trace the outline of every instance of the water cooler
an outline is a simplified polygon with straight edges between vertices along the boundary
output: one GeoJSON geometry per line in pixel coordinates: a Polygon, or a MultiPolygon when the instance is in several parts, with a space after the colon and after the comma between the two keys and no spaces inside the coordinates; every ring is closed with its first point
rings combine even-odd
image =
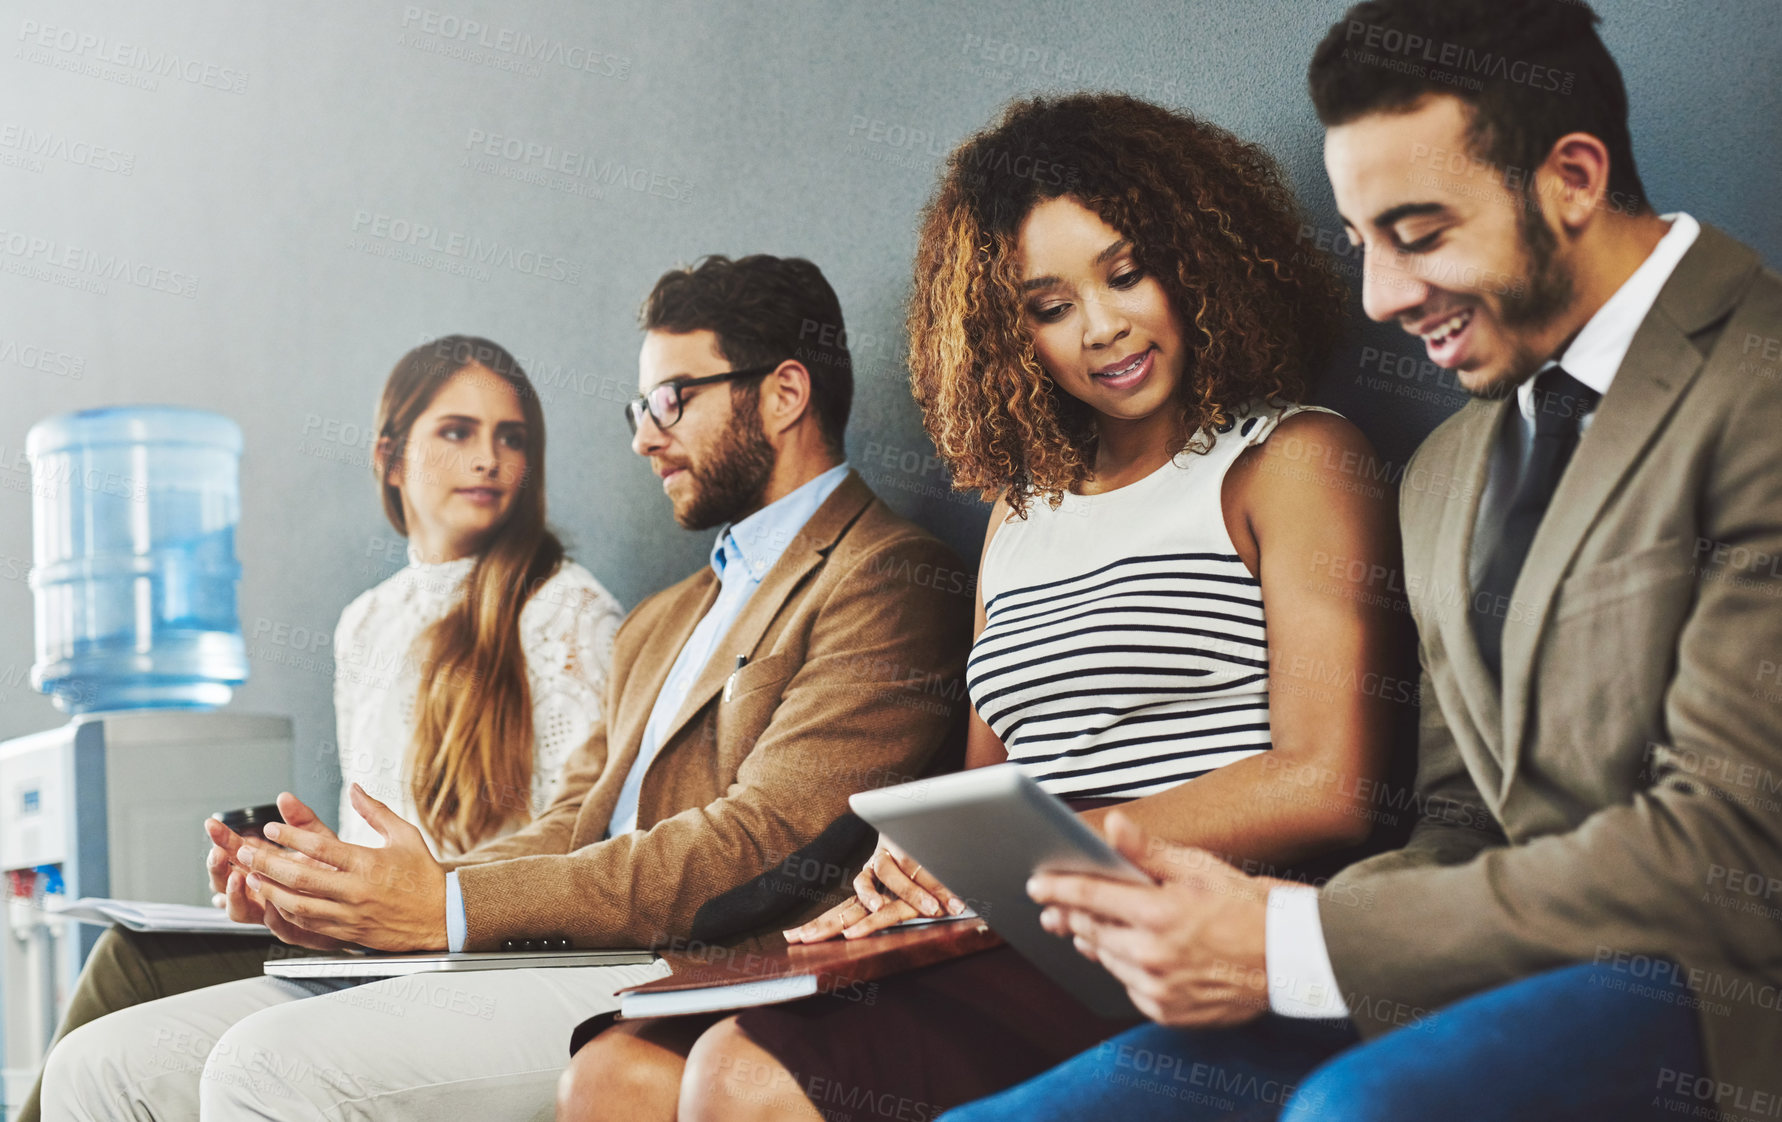
{"type": "Polygon", "coordinates": [[[26,440],[33,478],[35,639],[32,682],[73,718],[66,725],[0,743],[0,871],[5,877],[5,904],[0,913],[0,1117],[10,1121],[31,1085],[76,978],[101,929],[50,916],[39,908],[46,894],[208,904],[202,821],[209,813],[267,802],[291,784],[294,749],[290,719],[219,709],[248,674],[235,597],[240,570],[234,555],[241,435],[234,423],[212,413],[161,406],[85,411],[40,422],[26,440]]]}

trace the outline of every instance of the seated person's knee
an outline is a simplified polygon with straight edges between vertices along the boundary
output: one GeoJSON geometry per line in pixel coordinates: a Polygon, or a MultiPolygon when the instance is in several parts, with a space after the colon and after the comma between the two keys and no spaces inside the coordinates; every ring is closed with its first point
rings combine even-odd
{"type": "Polygon", "coordinates": [[[557,1122],[595,1122],[614,1117],[671,1117],[675,1113],[685,1052],[691,1041],[687,1028],[673,1023],[629,1022],[610,1027],[579,1049],[558,1083],[557,1122]]]}
{"type": "Polygon", "coordinates": [[[1337,1118],[1364,1118],[1377,1122],[1409,1122],[1437,1115],[1443,1092],[1439,1079],[1436,1086],[1428,1086],[1421,1071],[1401,1065],[1381,1066],[1365,1057],[1363,1049],[1333,1059],[1307,1076],[1298,1086],[1280,1116],[1280,1122],[1325,1122],[1337,1118]]]}
{"type": "Polygon", "coordinates": [[[703,1033],[689,1054],[683,1086],[684,1090],[699,1088],[715,1088],[726,1079],[746,1074],[747,1058],[757,1047],[733,1018],[725,1018],[703,1033]]]}
{"type": "Polygon", "coordinates": [[[45,1062],[42,1075],[42,1099],[48,1102],[77,1103],[80,1081],[77,1077],[85,1069],[84,1054],[86,1047],[86,1038],[98,1022],[72,1030],[52,1048],[45,1062]]]}
{"type": "Polygon", "coordinates": [[[608,1102],[630,1102],[634,1095],[649,1088],[650,1059],[654,1049],[628,1034],[607,1031],[590,1041],[577,1052],[558,1082],[557,1122],[595,1122],[608,1116],[602,1108],[608,1102]]]}
{"type": "Polygon", "coordinates": [[[733,1018],[727,1018],[703,1033],[689,1054],[681,1087],[681,1118],[687,1122],[785,1117],[789,1113],[797,1117],[810,1108],[797,1080],[751,1038],[733,1018]]]}
{"type": "Polygon", "coordinates": [[[82,1105],[98,1111],[103,1088],[128,1082],[125,1052],[128,1047],[150,1046],[164,1071],[184,1065],[195,1071],[202,1066],[209,1041],[193,1055],[194,1047],[180,1047],[183,1042],[166,1036],[147,1041],[129,1039],[136,1034],[112,1018],[102,1018],[73,1029],[52,1048],[43,1070],[41,1100],[44,1104],[61,1104],[70,1110],[82,1105]]]}

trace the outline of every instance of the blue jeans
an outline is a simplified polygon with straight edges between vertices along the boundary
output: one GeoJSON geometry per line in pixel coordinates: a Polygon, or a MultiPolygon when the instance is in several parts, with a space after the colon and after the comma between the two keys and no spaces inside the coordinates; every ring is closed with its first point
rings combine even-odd
{"type": "Polygon", "coordinates": [[[1151,1024],[1128,1031],[1020,1086],[942,1115],[941,1122],[1068,1119],[1119,1122],[1280,1119],[1284,1122],[1425,1122],[1430,1119],[1530,1122],[1680,1117],[1658,1085],[1661,1070],[1699,1072],[1703,1068],[1696,1016],[1689,1008],[1624,989],[1625,978],[1604,967],[1578,965],[1549,971],[1472,996],[1364,1044],[1346,1021],[1293,1021],[1271,1015],[1234,1029],[1177,1030],[1151,1024]]]}

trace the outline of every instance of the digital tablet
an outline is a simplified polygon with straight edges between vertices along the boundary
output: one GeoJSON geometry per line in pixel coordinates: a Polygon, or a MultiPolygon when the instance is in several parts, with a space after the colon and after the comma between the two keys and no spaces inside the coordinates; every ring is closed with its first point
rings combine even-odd
{"type": "Polygon", "coordinates": [[[658,956],[645,950],[565,950],[557,951],[508,951],[488,952],[383,954],[374,952],[340,955],[298,956],[269,960],[263,965],[264,975],[291,978],[389,978],[423,973],[518,969],[632,965],[652,963],[658,956]]]}
{"type": "Polygon", "coordinates": [[[1027,894],[1025,884],[1036,870],[1080,872],[1151,885],[1154,881],[1115,851],[1060,800],[1047,793],[1016,764],[1008,763],[857,793],[849,800],[853,811],[900,846],[950,890],[974,907],[993,930],[1037,967],[1101,1017],[1137,1017],[1123,985],[1098,964],[1081,956],[1071,940],[1045,931],[1039,923],[1041,908],[1027,894]]]}

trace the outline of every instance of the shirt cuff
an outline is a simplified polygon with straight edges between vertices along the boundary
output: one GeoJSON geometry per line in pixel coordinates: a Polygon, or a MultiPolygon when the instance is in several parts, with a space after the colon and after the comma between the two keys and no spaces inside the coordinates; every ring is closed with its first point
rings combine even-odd
{"type": "Polygon", "coordinates": [[[1320,919],[1318,890],[1304,884],[1270,888],[1265,926],[1265,964],[1268,977],[1270,1009],[1280,1016],[1299,1019],[1346,1018],[1349,1014],[1332,969],[1320,919]]]}
{"type": "Polygon", "coordinates": [[[467,939],[467,923],[457,870],[453,870],[447,873],[446,882],[446,920],[448,953],[462,953],[467,939]]]}

